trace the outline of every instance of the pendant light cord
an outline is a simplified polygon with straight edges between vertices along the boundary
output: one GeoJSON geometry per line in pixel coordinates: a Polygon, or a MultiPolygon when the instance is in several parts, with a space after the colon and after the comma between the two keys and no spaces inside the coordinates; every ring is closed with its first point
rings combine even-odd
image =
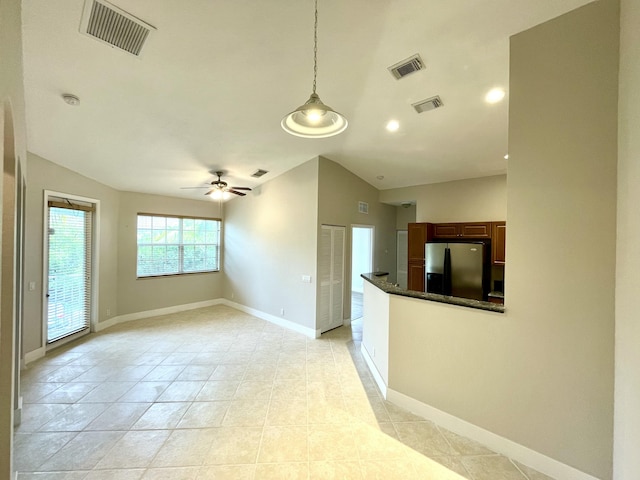
{"type": "Polygon", "coordinates": [[[312,94],[316,94],[316,88],[317,66],[317,47],[318,41],[317,37],[318,21],[318,0],[315,0],[315,7],[314,30],[314,69],[313,90],[312,94]]]}

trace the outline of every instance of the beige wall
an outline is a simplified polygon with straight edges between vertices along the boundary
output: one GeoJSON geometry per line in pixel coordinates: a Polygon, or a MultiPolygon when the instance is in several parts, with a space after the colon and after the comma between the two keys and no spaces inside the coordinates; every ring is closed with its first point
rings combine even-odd
{"type": "MultiPolygon", "coordinates": [[[[504,315],[390,296],[389,374],[390,388],[595,477],[608,480],[612,477],[614,296],[616,233],[617,92],[618,8],[616,0],[601,0],[511,38],[509,162],[507,194],[508,250],[506,311],[504,315]]],[[[627,289],[619,292],[618,308],[628,321],[620,327],[632,336],[619,356],[629,363],[619,377],[627,379],[625,403],[618,425],[624,424],[627,416],[637,420],[638,383],[637,378],[637,310],[632,291],[637,296],[637,279],[623,283],[627,289]]],[[[431,203],[421,209],[420,190],[430,191],[433,203],[445,197],[458,198],[465,182],[452,182],[445,193],[446,184],[411,188],[418,202],[418,221],[476,220],[481,218],[452,208],[447,216],[424,215],[431,203]]],[[[637,265],[638,253],[630,253],[638,236],[637,193],[621,192],[622,246],[637,265]]],[[[637,449],[637,431],[628,437],[621,426],[622,459],[637,449]]],[[[638,166],[627,157],[624,173],[637,190],[638,166]]],[[[627,460],[628,478],[637,477],[637,469],[627,460]]],[[[631,128],[628,135],[621,134],[621,142],[632,146],[631,128]]],[[[388,192],[381,192],[383,200],[402,201],[388,192]]],[[[496,177],[481,182],[503,181],[496,177]]]]}
{"type": "MultiPolygon", "coordinates": [[[[491,422],[496,432],[604,480],[612,477],[614,295],[616,234],[616,190],[619,15],[617,0],[600,0],[511,38],[508,198],[508,223],[506,279],[507,330],[499,333],[503,343],[494,342],[494,350],[505,359],[498,365],[502,370],[496,390],[508,398],[500,417],[491,422]]],[[[502,401],[493,397],[497,409],[501,411],[502,401]]]]}
{"type": "Polygon", "coordinates": [[[318,218],[318,229],[321,224],[346,226],[345,249],[345,268],[344,303],[343,318],[350,318],[351,272],[351,225],[363,225],[374,226],[375,233],[373,258],[375,271],[388,271],[391,275],[390,280],[394,281],[396,268],[396,212],[394,207],[379,202],[379,193],[377,189],[333,161],[320,157],[319,171],[318,218]],[[368,214],[358,213],[358,201],[368,202],[368,214]]]}
{"type": "Polygon", "coordinates": [[[616,371],[614,447],[614,479],[619,480],[631,480],[637,477],[640,470],[640,456],[637,449],[640,444],[640,409],[637,404],[640,397],[640,328],[637,297],[640,290],[640,217],[638,210],[640,203],[640,118],[640,46],[640,3],[635,0],[621,0],[621,21],[619,113],[618,207],[617,226],[616,318],[616,330],[615,359],[616,371]]]}
{"type": "Polygon", "coordinates": [[[396,230],[407,230],[408,226],[408,223],[416,223],[416,205],[412,205],[408,207],[396,206],[396,230]]]}
{"type": "MultiPolygon", "coordinates": [[[[24,96],[22,74],[21,2],[17,0],[0,0],[0,160],[3,170],[16,171],[18,162],[26,171],[26,129],[24,96]]],[[[18,327],[13,311],[14,290],[21,288],[12,281],[14,258],[6,258],[14,251],[13,235],[2,235],[3,231],[12,233],[14,217],[12,199],[5,204],[6,197],[11,194],[9,187],[5,191],[4,180],[0,184],[0,197],[3,203],[0,208],[3,225],[0,231],[0,245],[2,252],[1,279],[2,303],[0,307],[0,478],[9,478],[13,476],[11,449],[13,438],[14,406],[15,383],[17,366],[15,360],[16,353],[14,337],[18,327]]],[[[5,178],[9,182],[13,179],[9,176],[5,178]]]]}
{"type": "Polygon", "coordinates": [[[404,201],[416,201],[416,222],[422,222],[443,223],[448,222],[498,221],[506,220],[507,202],[507,184],[506,175],[494,176],[417,186],[380,191],[380,201],[386,203],[398,203],[404,201]]]}
{"type": "Polygon", "coordinates": [[[33,291],[25,290],[24,352],[31,352],[43,346],[43,318],[42,314],[43,288],[43,236],[44,190],[89,198],[100,201],[98,277],[98,322],[104,322],[115,316],[140,312],[216,299],[222,296],[223,273],[210,273],[136,280],[136,216],[137,212],[214,217],[219,217],[219,206],[208,201],[191,200],[178,198],[121,192],[55,164],[29,152],[28,157],[29,177],[26,202],[25,283],[35,282],[37,288],[33,291]]]}
{"type": "Polygon", "coordinates": [[[318,212],[318,159],[313,159],[263,184],[245,197],[235,199],[225,204],[224,269],[227,280],[225,284],[224,297],[235,302],[294,323],[308,329],[315,329],[316,293],[316,259],[318,212]],[[301,275],[310,275],[313,283],[302,283],[301,275]]]}
{"type": "Polygon", "coordinates": [[[118,314],[122,315],[216,299],[222,297],[224,273],[218,272],[140,279],[136,279],[136,260],[137,250],[136,229],[137,213],[152,213],[172,215],[200,216],[210,218],[220,218],[220,205],[208,200],[194,200],[128,192],[121,192],[118,219],[118,288],[117,292],[118,304],[118,314]]]}
{"type": "Polygon", "coordinates": [[[24,277],[26,283],[35,282],[36,287],[34,291],[25,290],[24,333],[23,343],[26,354],[43,346],[43,319],[42,306],[45,293],[43,289],[43,265],[44,191],[49,190],[71,195],[86,197],[100,201],[100,241],[98,288],[98,321],[107,320],[106,309],[110,308],[113,315],[117,313],[117,283],[118,245],[117,240],[119,197],[118,191],[44,159],[29,152],[28,157],[29,176],[27,185],[25,248],[26,255],[24,277]]]}

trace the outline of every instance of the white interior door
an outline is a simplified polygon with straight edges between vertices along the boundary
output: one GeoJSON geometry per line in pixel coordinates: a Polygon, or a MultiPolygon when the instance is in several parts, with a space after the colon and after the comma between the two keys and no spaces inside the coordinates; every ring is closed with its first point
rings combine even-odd
{"type": "Polygon", "coordinates": [[[345,227],[322,225],[320,237],[318,275],[320,287],[319,304],[319,317],[318,322],[321,333],[343,325],[343,303],[344,281],[344,257],[345,227]]]}

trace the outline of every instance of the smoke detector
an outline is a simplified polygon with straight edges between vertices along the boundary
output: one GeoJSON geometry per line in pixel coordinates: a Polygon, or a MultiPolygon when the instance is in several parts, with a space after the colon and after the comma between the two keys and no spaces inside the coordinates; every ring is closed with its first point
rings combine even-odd
{"type": "Polygon", "coordinates": [[[104,0],[85,0],[84,8],[80,26],[80,32],[110,46],[121,50],[139,58],[142,49],[149,37],[156,29],[145,22],[104,0]]]}

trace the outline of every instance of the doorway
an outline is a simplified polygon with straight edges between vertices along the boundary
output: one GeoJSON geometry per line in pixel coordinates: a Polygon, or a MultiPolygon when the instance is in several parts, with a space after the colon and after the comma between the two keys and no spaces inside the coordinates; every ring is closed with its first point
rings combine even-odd
{"type": "Polygon", "coordinates": [[[76,338],[90,332],[93,300],[93,238],[95,203],[76,197],[57,195],[47,195],[46,216],[47,223],[45,271],[46,299],[45,306],[46,343],[48,347],[54,344],[76,338]]]}
{"type": "Polygon", "coordinates": [[[354,225],[352,226],[351,265],[351,320],[355,320],[362,317],[363,311],[363,300],[364,280],[361,276],[362,273],[369,273],[373,272],[374,226],[354,225]]]}
{"type": "Polygon", "coordinates": [[[0,155],[3,176],[0,191],[1,212],[2,224],[0,230],[0,281],[2,285],[0,297],[0,478],[12,478],[14,475],[11,458],[12,454],[14,417],[19,414],[19,378],[16,357],[20,340],[17,333],[18,318],[16,312],[16,299],[20,299],[21,287],[17,282],[22,278],[16,274],[21,265],[16,259],[16,242],[23,239],[16,237],[16,166],[20,160],[16,157],[13,117],[10,104],[0,100],[0,155]]]}

